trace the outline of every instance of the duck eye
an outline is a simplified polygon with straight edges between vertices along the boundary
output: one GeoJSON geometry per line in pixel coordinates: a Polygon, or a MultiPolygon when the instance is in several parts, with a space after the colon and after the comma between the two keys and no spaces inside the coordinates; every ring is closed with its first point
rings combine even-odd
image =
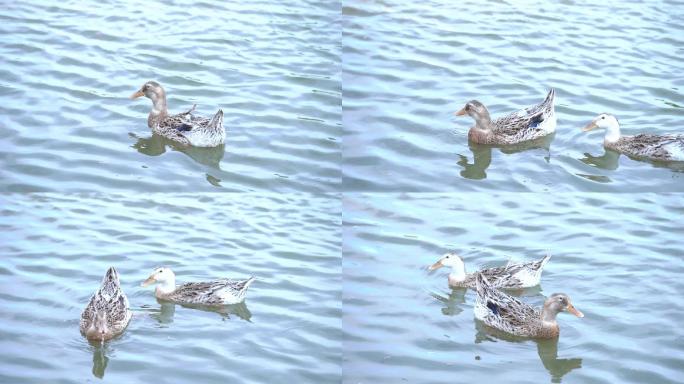
{"type": "Polygon", "coordinates": [[[602,119],[605,119],[605,116],[602,116],[602,119]]]}
{"type": "Polygon", "coordinates": [[[466,110],[470,110],[471,108],[470,104],[467,104],[465,108],[466,110]]]}

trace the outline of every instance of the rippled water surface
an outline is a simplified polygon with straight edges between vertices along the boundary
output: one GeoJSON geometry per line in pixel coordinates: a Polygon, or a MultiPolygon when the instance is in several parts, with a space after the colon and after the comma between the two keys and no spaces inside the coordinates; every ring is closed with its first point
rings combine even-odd
{"type": "Polygon", "coordinates": [[[50,382],[71,383],[98,382],[124,383],[183,382],[221,383],[272,382],[287,378],[294,382],[331,383],[340,382],[341,319],[340,200],[261,195],[244,196],[230,200],[229,195],[181,196],[155,195],[140,198],[41,194],[0,196],[0,309],[0,383],[50,382]],[[175,270],[178,282],[256,276],[243,305],[229,306],[213,312],[156,302],[152,288],[140,288],[140,284],[158,265],[166,265],[175,270]],[[116,266],[134,315],[124,335],[103,344],[87,342],[78,332],[80,314],[109,266],[116,266]]]}
{"type": "Polygon", "coordinates": [[[681,298],[684,282],[683,198],[679,195],[611,195],[605,194],[561,195],[542,198],[534,194],[452,195],[432,195],[394,196],[366,194],[346,197],[344,204],[344,312],[343,316],[345,383],[455,382],[528,383],[559,382],[570,383],[683,382],[684,334],[680,325],[684,310],[681,298]],[[562,333],[557,341],[537,341],[492,333],[473,319],[474,291],[448,290],[445,270],[429,274],[426,268],[447,251],[455,251],[463,257],[468,270],[504,264],[510,259],[525,260],[540,258],[549,251],[552,256],[542,276],[541,286],[517,292],[524,300],[539,306],[548,294],[565,291],[585,315],[583,319],[561,313],[558,318],[562,333]]]}
{"type": "Polygon", "coordinates": [[[260,191],[330,191],[338,186],[340,179],[341,88],[340,83],[340,4],[335,2],[299,1],[200,2],[198,1],[94,1],[72,2],[34,1],[6,3],[0,13],[0,173],[1,191],[197,191],[201,190],[260,191]],[[226,146],[210,149],[182,149],[152,135],[145,122],[152,105],[148,99],[128,100],[129,96],[148,80],[158,80],[167,91],[170,113],[183,112],[196,103],[199,114],[210,115],[223,108],[227,133],[226,146]]]}
{"type": "Polygon", "coordinates": [[[684,133],[684,76],[684,8],[676,1],[543,2],[513,1],[348,1],[344,3],[344,75],[344,189],[354,191],[462,191],[466,190],[551,191],[680,191],[684,189],[683,167],[635,161],[613,152],[604,152],[601,132],[583,133],[579,130],[600,112],[611,112],[619,118],[623,133],[684,133]],[[468,145],[467,132],[473,120],[452,115],[470,99],[479,99],[495,117],[541,101],[550,87],[557,89],[557,130],[554,139],[531,148],[501,149],[468,145]]]}

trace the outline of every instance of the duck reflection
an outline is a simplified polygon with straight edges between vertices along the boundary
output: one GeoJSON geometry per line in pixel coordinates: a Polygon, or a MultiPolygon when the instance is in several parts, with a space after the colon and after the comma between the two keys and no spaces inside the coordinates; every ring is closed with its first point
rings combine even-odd
{"type": "Polygon", "coordinates": [[[132,146],[140,153],[150,156],[158,156],[164,153],[168,147],[185,154],[198,163],[218,169],[220,169],[219,165],[225,153],[225,144],[215,147],[203,148],[191,146],[183,146],[171,140],[155,134],[147,138],[139,137],[131,133],[130,137],[137,138],[137,142],[132,146]]]}
{"type": "Polygon", "coordinates": [[[441,310],[442,314],[446,316],[455,316],[463,312],[464,308],[463,304],[465,303],[465,295],[468,289],[464,288],[453,288],[449,293],[448,297],[443,296],[437,293],[430,293],[430,295],[445,306],[441,310]]]}
{"type": "MultiPolygon", "coordinates": [[[[579,160],[585,164],[602,169],[609,170],[617,170],[619,167],[619,162],[621,153],[608,149],[604,149],[604,154],[600,156],[594,156],[588,153],[584,153],[584,157],[579,159],[579,160]]],[[[667,168],[676,172],[684,172],[684,162],[672,161],[662,161],[646,159],[627,155],[626,156],[632,160],[649,163],[655,167],[662,168],[667,168]]]]}
{"type": "Polygon", "coordinates": [[[93,361],[92,374],[96,377],[102,379],[104,376],[107,365],[109,361],[108,355],[109,351],[108,342],[93,341],[89,340],[90,347],[92,351],[93,355],[93,361]]]}
{"type": "Polygon", "coordinates": [[[603,169],[610,170],[614,170],[618,169],[619,165],[619,161],[620,153],[612,150],[605,150],[604,154],[600,156],[594,156],[588,153],[584,153],[584,157],[579,160],[588,165],[603,169]]]}
{"type": "Polygon", "coordinates": [[[464,169],[459,173],[462,177],[476,180],[487,179],[486,169],[490,166],[492,157],[492,149],[497,148],[504,154],[512,154],[534,149],[544,149],[548,152],[544,158],[548,163],[550,160],[550,145],[556,133],[533,140],[517,144],[513,144],[504,146],[500,146],[480,144],[470,141],[468,145],[473,157],[473,163],[469,164],[467,156],[459,154],[459,159],[456,163],[464,169]]]}
{"type": "Polygon", "coordinates": [[[537,349],[538,355],[543,365],[551,376],[552,383],[561,383],[562,378],[568,373],[573,370],[581,368],[582,364],[582,358],[568,358],[558,359],[558,338],[546,339],[532,339],[515,336],[507,333],[487,326],[479,320],[475,320],[476,328],[477,332],[475,338],[475,343],[480,343],[488,341],[496,342],[498,340],[510,342],[522,343],[531,341],[537,344],[537,349]]]}
{"type": "Polygon", "coordinates": [[[232,315],[236,316],[241,319],[246,321],[250,321],[252,315],[244,302],[237,304],[217,306],[178,304],[169,301],[157,299],[157,301],[160,305],[159,312],[155,311],[149,315],[160,323],[158,324],[167,325],[173,323],[173,319],[177,305],[187,308],[216,313],[225,321],[230,319],[232,315]]]}

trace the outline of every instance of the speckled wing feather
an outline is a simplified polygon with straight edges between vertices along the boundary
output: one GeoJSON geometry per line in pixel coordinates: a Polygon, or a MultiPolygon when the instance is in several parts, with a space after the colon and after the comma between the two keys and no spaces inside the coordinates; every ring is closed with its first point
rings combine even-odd
{"type": "Polygon", "coordinates": [[[555,94],[553,88],[541,103],[528,107],[496,119],[492,123],[493,129],[496,136],[504,137],[507,142],[514,143],[537,138],[548,134],[543,127],[545,120],[553,115],[553,98],[555,94]]]}
{"type": "Polygon", "coordinates": [[[220,305],[224,304],[225,298],[224,292],[225,292],[237,298],[244,298],[245,290],[254,278],[244,280],[235,280],[225,279],[207,282],[194,282],[186,283],[178,287],[173,294],[169,296],[169,299],[179,303],[213,305],[220,305]]]}
{"type": "Polygon", "coordinates": [[[631,156],[649,158],[659,160],[681,160],[677,156],[673,156],[673,152],[680,154],[684,154],[684,135],[664,135],[641,134],[633,136],[622,136],[616,143],[606,144],[608,148],[631,156]]]}
{"type": "Polygon", "coordinates": [[[466,284],[470,287],[475,288],[475,280],[478,273],[483,274],[491,286],[497,288],[521,288],[533,286],[538,284],[540,279],[543,268],[550,258],[548,254],[543,259],[525,263],[510,264],[506,266],[484,269],[467,277],[466,284]]]}
{"type": "Polygon", "coordinates": [[[516,298],[498,290],[491,286],[485,277],[481,274],[477,274],[476,279],[476,286],[477,294],[475,308],[475,316],[489,326],[514,334],[523,336],[534,334],[534,328],[537,327],[541,317],[540,311],[516,298]]]}
{"type": "Polygon", "coordinates": [[[193,115],[194,107],[183,113],[168,116],[161,120],[155,128],[156,133],[185,145],[206,146],[215,146],[221,143],[225,140],[225,131],[223,128],[223,113],[220,109],[212,119],[193,115]]]}

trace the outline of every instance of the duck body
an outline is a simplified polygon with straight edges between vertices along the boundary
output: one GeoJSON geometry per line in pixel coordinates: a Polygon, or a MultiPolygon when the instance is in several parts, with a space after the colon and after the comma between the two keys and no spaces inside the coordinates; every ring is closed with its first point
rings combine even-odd
{"type": "Polygon", "coordinates": [[[82,313],[79,326],[80,332],[89,339],[104,341],[112,338],[123,332],[129,323],[132,313],[129,308],[129,303],[125,294],[121,288],[118,274],[114,268],[110,267],[106,273],[99,288],[90,299],[86,307],[82,313]]]}
{"type": "Polygon", "coordinates": [[[467,103],[460,111],[456,112],[456,116],[470,115],[475,121],[475,125],[468,131],[468,137],[470,141],[481,144],[500,145],[515,144],[537,139],[552,134],[555,130],[557,121],[554,108],[555,90],[551,89],[544,100],[540,103],[520,110],[499,118],[492,120],[486,107],[476,99],[467,103]]]}
{"type": "Polygon", "coordinates": [[[464,264],[461,258],[457,255],[453,253],[447,253],[439,260],[428,269],[435,270],[444,266],[451,266],[452,270],[448,277],[448,283],[450,288],[476,288],[476,274],[483,274],[493,287],[506,289],[525,288],[535,286],[539,284],[544,267],[550,258],[550,254],[541,259],[533,262],[509,264],[503,267],[487,268],[474,273],[466,274],[464,264]]]}
{"type": "Polygon", "coordinates": [[[560,293],[555,293],[547,298],[542,308],[535,308],[506,293],[502,292],[491,286],[484,275],[476,274],[476,289],[477,293],[474,311],[474,316],[488,326],[518,336],[536,338],[553,338],[559,336],[560,330],[556,317],[559,312],[566,311],[580,317],[584,316],[581,312],[575,309],[567,295],[560,293]]]}
{"type": "Polygon", "coordinates": [[[211,119],[194,115],[195,106],[185,112],[174,115],[169,115],[167,107],[165,91],[161,85],[153,81],[149,81],[142,86],[140,90],[133,94],[130,98],[135,98],[143,96],[150,98],[153,103],[153,107],[148,117],[148,126],[154,133],[187,146],[206,147],[215,147],[224,143],[226,135],[223,125],[223,111],[219,110],[211,119]]]}
{"type": "Polygon", "coordinates": [[[162,267],[157,269],[142,283],[143,287],[153,283],[158,283],[155,289],[155,295],[158,299],[171,301],[180,304],[193,304],[213,306],[236,304],[244,301],[247,289],[254,280],[254,277],[244,280],[239,280],[223,279],[205,282],[191,282],[176,286],[175,281],[175,274],[168,268],[162,267]]]}
{"type": "Polygon", "coordinates": [[[631,157],[645,159],[665,161],[684,161],[684,135],[680,134],[657,135],[653,134],[641,134],[630,136],[622,136],[620,130],[619,123],[616,117],[612,115],[603,113],[599,115],[583,128],[583,131],[587,132],[597,128],[603,128],[607,130],[604,139],[604,147],[631,157]]]}

